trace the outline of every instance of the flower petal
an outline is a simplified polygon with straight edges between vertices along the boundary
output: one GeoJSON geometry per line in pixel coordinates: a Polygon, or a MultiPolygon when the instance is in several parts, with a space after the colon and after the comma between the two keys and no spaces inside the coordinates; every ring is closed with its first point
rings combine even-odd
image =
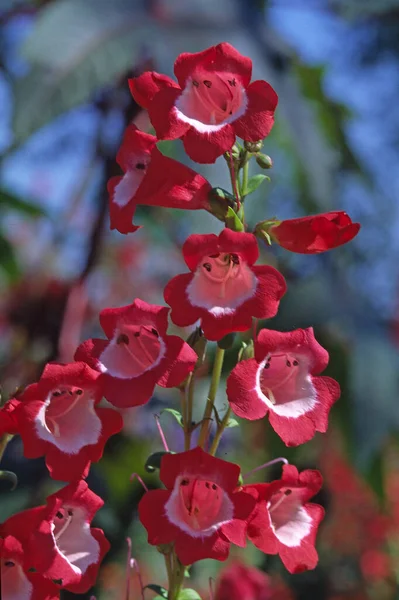
{"type": "Polygon", "coordinates": [[[247,89],[247,96],[248,104],[245,114],[233,123],[233,127],[236,134],[244,140],[253,142],[264,139],[270,132],[274,123],[274,112],[277,106],[278,101],[278,97],[275,91],[266,81],[259,80],[251,83],[247,89]]]}

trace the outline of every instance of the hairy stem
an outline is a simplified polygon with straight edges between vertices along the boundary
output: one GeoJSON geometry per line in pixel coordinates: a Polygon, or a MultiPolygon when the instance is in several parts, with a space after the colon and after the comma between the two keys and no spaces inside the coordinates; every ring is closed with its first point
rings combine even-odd
{"type": "Polygon", "coordinates": [[[217,450],[223,433],[229,421],[231,413],[231,410],[230,405],[217,429],[216,433],[209,451],[210,454],[214,456],[215,455],[217,450]]]}
{"type": "Polygon", "coordinates": [[[218,346],[217,345],[212,375],[209,392],[203,418],[198,443],[198,445],[203,448],[208,437],[210,427],[213,408],[215,399],[221,376],[225,351],[218,346]]]}

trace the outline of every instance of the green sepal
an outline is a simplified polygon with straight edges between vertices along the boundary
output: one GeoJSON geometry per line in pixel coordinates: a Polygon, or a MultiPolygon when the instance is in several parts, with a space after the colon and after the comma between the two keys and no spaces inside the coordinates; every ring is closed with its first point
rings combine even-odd
{"type": "MultiPolygon", "coordinates": [[[[148,589],[157,593],[158,595],[156,598],[160,598],[163,600],[167,600],[168,598],[168,591],[164,588],[163,587],[156,584],[147,584],[143,589],[143,590],[148,589]]],[[[156,600],[155,598],[153,599],[156,600]]]]}
{"type": "Polygon", "coordinates": [[[177,598],[177,600],[202,600],[200,595],[193,589],[186,588],[186,589],[181,590],[177,598]]]}
{"type": "Polygon", "coordinates": [[[227,428],[239,427],[239,423],[236,419],[232,418],[231,418],[226,425],[226,429],[227,428]]]}
{"type": "Polygon", "coordinates": [[[172,452],[160,451],[159,452],[155,452],[150,455],[147,459],[144,467],[147,472],[149,473],[153,473],[157,470],[155,469],[160,469],[162,457],[166,454],[170,454],[172,452]]]}
{"type": "Polygon", "coordinates": [[[17,475],[13,472],[4,470],[0,470],[0,480],[5,480],[10,482],[11,484],[11,490],[9,491],[14,491],[16,488],[18,484],[18,480],[17,475]]]}
{"type": "Polygon", "coordinates": [[[232,208],[229,206],[227,210],[226,223],[227,227],[237,232],[243,232],[244,230],[244,226],[242,222],[232,208]]]}
{"type": "Polygon", "coordinates": [[[174,409],[170,408],[166,408],[161,411],[160,414],[167,413],[171,414],[175,419],[182,428],[183,426],[183,420],[182,416],[180,412],[174,409]]]}

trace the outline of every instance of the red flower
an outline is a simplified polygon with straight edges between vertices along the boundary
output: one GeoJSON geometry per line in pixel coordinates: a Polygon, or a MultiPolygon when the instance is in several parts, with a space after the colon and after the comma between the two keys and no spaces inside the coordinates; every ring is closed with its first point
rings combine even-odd
{"type": "Polygon", "coordinates": [[[84,360],[101,373],[99,380],[104,395],[109,402],[119,407],[129,407],[144,404],[150,399],[157,384],[163,387],[174,387],[180,384],[194,368],[198,356],[180,337],[167,335],[169,308],[149,304],[137,298],[132,305],[119,308],[107,308],[100,313],[100,323],[109,340],[91,339],[83,343],[78,349],[75,355],[75,360],[84,360]]]}
{"type": "MultiPolygon", "coordinates": [[[[40,574],[29,571],[29,557],[24,549],[23,543],[26,539],[26,525],[28,525],[30,532],[30,524],[23,521],[23,528],[21,527],[22,523],[14,520],[14,525],[8,526],[8,520],[0,528],[3,539],[0,539],[0,581],[1,597],[4,600],[59,600],[59,588],[50,580],[44,577],[40,574]]],[[[17,519],[18,515],[14,517],[17,519]]]]}
{"type": "Polygon", "coordinates": [[[185,209],[209,209],[208,196],[211,186],[203,177],[191,169],[177,161],[163,155],[156,147],[157,138],[139,130],[132,123],[126,130],[122,144],[117,156],[117,161],[124,172],[123,176],[114,177],[109,180],[108,187],[110,198],[110,209],[111,229],[115,229],[124,234],[135,231],[140,228],[132,223],[136,207],[139,204],[185,209]]]}
{"type": "Polygon", "coordinates": [[[305,443],[313,437],[316,431],[326,432],[328,424],[328,414],[333,403],[339,398],[340,390],[338,383],[329,377],[316,375],[324,370],[328,363],[328,352],[315,340],[312,327],[304,330],[300,329],[284,333],[265,329],[260,332],[255,344],[255,358],[239,362],[228,377],[227,384],[227,393],[231,408],[236,415],[251,420],[261,419],[269,412],[269,422],[287,446],[294,446],[305,443]]]}
{"type": "Polygon", "coordinates": [[[167,544],[175,541],[175,549],[180,561],[186,565],[205,558],[224,560],[228,557],[230,544],[233,543],[241,547],[245,546],[245,538],[248,519],[255,506],[255,492],[248,493],[236,491],[240,470],[239,466],[213,457],[198,447],[192,450],[177,454],[167,454],[162,457],[160,477],[167,489],[151,490],[144,495],[139,504],[139,517],[148,533],[148,540],[151,545],[167,544]]]}
{"type": "Polygon", "coordinates": [[[183,53],[175,60],[174,71],[178,83],[166,76],[153,72],[147,72],[137,78],[129,80],[130,90],[137,103],[148,110],[150,119],[159,139],[173,139],[182,138],[187,154],[194,160],[201,163],[212,163],[226,151],[232,148],[236,135],[245,140],[254,142],[263,139],[270,133],[274,120],[274,113],[278,100],[277,94],[267,82],[259,80],[251,83],[252,60],[243,56],[228,43],[222,43],[197,53],[183,53]]]}
{"type": "Polygon", "coordinates": [[[6,433],[11,434],[16,434],[18,431],[18,426],[17,422],[15,418],[14,411],[16,407],[19,403],[17,399],[12,399],[7,402],[0,410],[0,437],[6,433]]]}
{"type": "Polygon", "coordinates": [[[315,540],[319,524],[324,516],[324,509],[320,506],[307,501],[321,489],[322,481],[320,472],[312,470],[306,470],[299,474],[297,468],[292,465],[284,465],[282,479],[268,484],[256,484],[252,486],[244,486],[251,490],[255,489],[258,494],[258,503],[248,527],[248,537],[256,547],[267,554],[279,554],[282,561],[290,573],[297,573],[314,568],[319,560],[315,546],[315,540]]]}
{"type": "MultiPolygon", "coordinates": [[[[51,600],[58,597],[54,590],[54,581],[59,588],[78,593],[86,592],[95,582],[100,563],[110,546],[101,529],[90,528],[91,521],[98,510],[103,504],[102,499],[88,489],[87,483],[81,480],[65,487],[47,498],[47,505],[26,510],[11,517],[0,526],[0,536],[4,538],[3,543],[7,551],[6,557],[11,557],[10,551],[14,552],[12,560],[18,568],[12,572],[6,572],[10,587],[22,592],[26,595],[15,596],[15,600],[51,600]],[[44,589],[48,595],[39,595],[44,589]]],[[[11,600],[13,595],[4,599],[11,600]]]]}
{"type": "Polygon", "coordinates": [[[87,476],[91,462],[97,462],[101,458],[105,444],[110,436],[120,431],[123,425],[122,416],[110,408],[99,408],[98,404],[102,397],[102,392],[98,384],[99,373],[93,370],[84,362],[63,365],[55,363],[47,365],[38,383],[28,386],[21,396],[13,413],[24,447],[24,455],[28,458],[35,458],[44,455],[51,477],[58,480],[69,481],[87,476]]]}
{"type": "Polygon", "coordinates": [[[290,251],[298,253],[311,254],[324,252],[346,243],[353,239],[358,234],[361,224],[352,222],[350,217],[344,211],[337,211],[311,216],[283,221],[278,224],[271,227],[269,232],[277,243],[284,248],[290,251]]]}
{"type": "Polygon", "coordinates": [[[273,596],[273,591],[270,578],[264,573],[258,569],[240,562],[236,561],[223,570],[218,580],[215,597],[215,600],[272,600],[273,596]]]}
{"type": "Polygon", "coordinates": [[[237,232],[225,228],[218,237],[214,234],[202,235],[191,235],[186,241],[183,247],[183,254],[185,261],[191,272],[174,277],[167,285],[164,292],[165,301],[172,307],[171,318],[176,325],[185,326],[195,323],[199,318],[206,338],[210,340],[218,340],[233,331],[245,331],[251,327],[252,317],[263,318],[273,317],[278,309],[279,301],[286,289],[285,280],[279,272],[270,266],[253,266],[259,255],[257,242],[254,234],[237,232]]]}

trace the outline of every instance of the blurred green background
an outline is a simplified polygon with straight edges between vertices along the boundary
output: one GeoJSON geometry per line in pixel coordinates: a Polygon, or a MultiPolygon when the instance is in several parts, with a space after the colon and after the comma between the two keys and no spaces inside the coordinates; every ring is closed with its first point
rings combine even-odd
{"type": "MultiPolygon", "coordinates": [[[[399,255],[399,0],[69,0],[0,0],[0,287],[0,378],[4,399],[38,378],[47,360],[71,361],[76,344],[89,336],[99,335],[98,314],[103,307],[128,304],[137,296],[152,302],[162,302],[162,288],[173,275],[185,270],[179,249],[189,233],[219,231],[222,225],[207,214],[140,207],[136,221],[145,227],[128,237],[109,230],[107,179],[120,172],[114,160],[126,124],[132,121],[148,131],[150,124],[128,93],[127,78],[149,69],[172,74],[174,58],[183,51],[195,52],[225,40],[254,61],[254,77],[269,80],[280,96],[275,126],[263,149],[275,162],[270,177],[248,201],[245,215],[250,225],[270,217],[287,218],[331,210],[346,210],[363,228],[353,243],[321,256],[294,255],[275,247],[263,249],[263,260],[282,270],[290,286],[277,317],[268,326],[283,329],[312,326],[332,357],[327,373],[340,381],[343,396],[332,410],[330,431],[297,449],[286,449],[265,421],[228,429],[218,456],[241,462],[245,471],[275,456],[284,455],[301,467],[321,468],[326,480],[320,500],[328,510],[319,538],[320,564],[314,572],[292,577],[285,573],[277,559],[267,559],[252,547],[235,554],[271,573],[276,582],[275,600],[399,599],[398,411],[399,371],[398,259],[399,255]]],[[[153,488],[159,479],[144,472],[146,456],[161,448],[152,414],[169,405],[178,407],[178,392],[161,390],[148,406],[125,411],[125,431],[109,441],[104,459],[90,471],[89,485],[107,501],[97,520],[113,544],[94,592],[100,600],[123,599],[126,534],[132,537],[133,556],[139,560],[145,582],[164,583],[162,556],[145,544],[145,531],[137,521],[136,508],[142,491],[137,482],[129,483],[130,473],[139,472],[153,488]]],[[[18,438],[10,443],[2,465],[18,474],[20,484],[12,494],[4,486],[0,498],[0,518],[41,502],[57,484],[48,479],[43,461],[25,461],[18,438]]],[[[206,560],[192,569],[192,585],[208,598],[208,576],[216,577],[220,565],[206,560]]],[[[216,185],[229,189],[229,174],[222,158],[213,166],[192,165],[216,185]]],[[[161,416],[167,436],[181,450],[179,427],[170,415],[161,416]]],[[[187,162],[180,142],[163,142],[161,151],[187,162]]],[[[209,378],[205,369],[198,386],[196,409],[200,415],[209,378]]],[[[236,361],[237,347],[229,351],[226,374],[236,361]]],[[[217,400],[222,408],[226,401],[223,388],[217,400]]],[[[139,598],[139,590],[132,588],[131,599],[139,598]]],[[[277,470],[259,476],[279,477],[277,470]]]]}

